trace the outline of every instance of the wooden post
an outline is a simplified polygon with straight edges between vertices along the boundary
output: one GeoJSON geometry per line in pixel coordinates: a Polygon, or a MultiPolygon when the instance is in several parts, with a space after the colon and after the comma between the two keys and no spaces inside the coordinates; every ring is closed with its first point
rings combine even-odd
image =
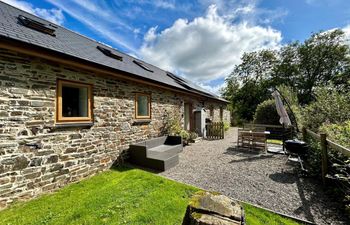
{"type": "Polygon", "coordinates": [[[328,158],[327,145],[326,134],[322,133],[321,135],[320,133],[320,144],[321,148],[322,162],[322,177],[323,185],[326,185],[326,176],[328,172],[328,158]]]}
{"type": "Polygon", "coordinates": [[[305,127],[302,127],[302,137],[304,142],[306,142],[307,136],[307,131],[305,127]]]}
{"type": "Polygon", "coordinates": [[[225,131],[224,122],[222,122],[222,139],[224,139],[225,135],[225,131]]]}

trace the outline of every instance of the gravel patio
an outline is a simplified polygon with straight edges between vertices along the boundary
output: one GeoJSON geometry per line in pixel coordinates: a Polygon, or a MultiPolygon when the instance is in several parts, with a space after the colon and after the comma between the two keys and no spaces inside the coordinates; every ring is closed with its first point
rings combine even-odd
{"type": "Polygon", "coordinates": [[[333,200],[326,196],[322,189],[322,185],[316,180],[309,178],[299,178],[294,170],[298,165],[287,163],[287,156],[267,153],[263,154],[239,150],[234,147],[237,137],[237,128],[231,128],[225,135],[225,140],[204,140],[186,147],[180,155],[180,163],[175,167],[167,171],[160,173],[160,175],[172,179],[188,184],[194,185],[201,188],[220,192],[235,199],[241,200],[283,213],[314,222],[317,224],[350,224],[349,221],[344,221],[342,214],[339,211],[340,206],[333,200]]]}

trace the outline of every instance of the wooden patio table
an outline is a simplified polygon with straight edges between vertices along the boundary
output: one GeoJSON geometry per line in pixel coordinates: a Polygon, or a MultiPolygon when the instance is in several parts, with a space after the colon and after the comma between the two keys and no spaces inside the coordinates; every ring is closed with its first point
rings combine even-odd
{"type": "Polygon", "coordinates": [[[244,130],[240,130],[239,128],[238,133],[238,143],[239,145],[241,141],[241,146],[244,147],[254,148],[261,147],[266,151],[267,149],[267,140],[266,135],[270,134],[270,131],[260,131],[244,130]]]}

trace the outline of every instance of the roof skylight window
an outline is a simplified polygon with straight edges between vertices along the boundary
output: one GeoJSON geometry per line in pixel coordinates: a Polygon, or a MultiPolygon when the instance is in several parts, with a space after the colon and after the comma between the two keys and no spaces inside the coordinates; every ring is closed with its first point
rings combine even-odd
{"type": "Polygon", "coordinates": [[[141,62],[139,61],[133,60],[133,62],[145,70],[149,71],[150,72],[155,72],[147,66],[141,62]]]}
{"type": "Polygon", "coordinates": [[[24,16],[23,15],[19,15],[18,18],[21,24],[27,27],[38,31],[43,33],[48,34],[52,36],[56,36],[54,32],[55,32],[55,29],[50,28],[46,25],[42,23],[24,16]]]}
{"type": "Polygon", "coordinates": [[[169,72],[167,72],[167,75],[176,81],[182,83],[187,83],[187,81],[186,81],[180,77],[177,76],[169,72]]]}
{"type": "Polygon", "coordinates": [[[100,46],[97,46],[97,49],[101,51],[101,52],[107,56],[115,59],[121,61],[123,61],[123,57],[118,55],[114,53],[110,50],[100,46]]]}
{"type": "Polygon", "coordinates": [[[195,91],[195,92],[203,94],[209,96],[213,96],[212,94],[199,90],[198,89],[198,88],[193,87],[193,84],[189,83],[191,82],[188,82],[184,79],[169,72],[165,73],[177,83],[185,88],[189,90],[195,91]]]}

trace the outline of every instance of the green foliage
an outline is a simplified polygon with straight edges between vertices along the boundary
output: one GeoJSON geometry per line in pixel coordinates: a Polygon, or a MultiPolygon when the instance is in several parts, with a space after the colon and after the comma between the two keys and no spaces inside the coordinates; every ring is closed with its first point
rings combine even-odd
{"type": "Polygon", "coordinates": [[[230,123],[226,121],[224,121],[224,131],[228,131],[230,127],[230,123]]]}
{"type": "Polygon", "coordinates": [[[198,134],[195,132],[190,132],[189,135],[189,140],[193,142],[197,137],[198,139],[198,134]]]}
{"type": "Polygon", "coordinates": [[[349,111],[350,107],[350,92],[339,92],[335,87],[331,86],[316,89],[316,101],[307,106],[303,108],[302,112],[303,116],[303,120],[302,122],[304,126],[318,133],[319,128],[324,124],[340,124],[350,119],[350,115],[349,111]]]}
{"type": "Polygon", "coordinates": [[[189,140],[190,136],[190,133],[187,131],[182,129],[178,134],[178,135],[182,137],[182,139],[186,141],[189,140]]]}
{"type": "Polygon", "coordinates": [[[318,140],[316,140],[309,136],[307,136],[307,140],[306,141],[308,144],[306,161],[307,161],[308,168],[308,172],[311,176],[315,176],[320,177],[322,172],[321,171],[321,159],[322,159],[320,143],[318,140]]]}
{"type": "Polygon", "coordinates": [[[278,90],[288,103],[291,106],[297,106],[299,105],[298,96],[297,98],[297,93],[289,86],[283,85],[279,85],[277,88],[278,90]]]}
{"type": "Polygon", "coordinates": [[[320,127],[320,131],[326,133],[331,140],[347,148],[350,148],[350,120],[347,120],[347,121],[341,124],[325,124],[320,127]]]}
{"type": "Polygon", "coordinates": [[[240,88],[237,88],[238,81],[230,80],[231,85],[226,87],[225,91],[226,95],[233,94],[228,98],[230,101],[230,105],[229,107],[233,114],[235,119],[239,121],[244,120],[250,121],[253,120],[254,113],[259,103],[271,97],[271,95],[269,91],[269,87],[268,83],[263,81],[261,82],[257,82],[250,80],[246,81],[240,88]],[[233,84],[236,82],[237,84],[233,84]]]}
{"type": "Polygon", "coordinates": [[[167,134],[172,135],[176,135],[181,136],[185,144],[187,144],[189,139],[190,139],[190,133],[182,128],[181,123],[181,119],[180,115],[178,111],[175,111],[171,112],[167,112],[165,116],[166,132],[167,134]]]}
{"type": "Polygon", "coordinates": [[[226,86],[222,91],[222,96],[230,102],[229,108],[233,117],[233,124],[236,125],[244,122],[253,120],[254,113],[258,104],[270,97],[269,89],[270,85],[266,79],[271,71],[276,60],[276,55],[274,51],[264,50],[259,52],[245,53],[242,57],[242,63],[236,66],[230,76],[226,80],[226,86]]]}
{"type": "Polygon", "coordinates": [[[164,117],[165,123],[165,127],[167,134],[172,135],[176,135],[180,134],[181,130],[182,130],[181,123],[181,118],[179,112],[176,110],[175,110],[171,112],[167,112],[164,117]]]}
{"type": "MultiPolygon", "coordinates": [[[[348,216],[350,216],[350,199],[348,193],[344,191],[344,187],[349,187],[350,185],[349,171],[350,159],[346,156],[337,151],[333,151],[332,148],[328,148],[328,170],[327,179],[331,178],[333,179],[327,182],[327,190],[332,196],[340,201],[344,204],[344,208],[348,216]]],[[[322,170],[321,172],[322,157],[320,143],[319,139],[315,139],[308,135],[307,138],[308,147],[306,160],[308,167],[308,171],[309,175],[321,178],[322,170]]],[[[350,121],[348,121],[341,126],[337,125],[326,125],[320,128],[329,134],[331,134],[327,137],[344,146],[349,146],[350,130],[350,121]]]]}
{"type": "Polygon", "coordinates": [[[313,35],[302,43],[297,42],[289,44],[277,51],[270,51],[266,50],[244,54],[242,57],[242,63],[236,66],[231,74],[226,80],[226,86],[222,91],[222,96],[230,102],[230,109],[234,117],[233,121],[239,123],[246,120],[252,120],[258,104],[270,98],[271,96],[268,90],[277,86],[284,85],[292,88],[293,93],[296,93],[297,101],[293,95],[290,104],[295,107],[297,102],[303,105],[311,104],[315,99],[316,95],[315,91],[320,87],[331,84],[340,90],[350,90],[350,54],[349,47],[344,41],[344,34],[340,29],[327,32],[320,32],[313,35]]]}
{"type": "Polygon", "coordinates": [[[289,116],[292,122],[296,122],[299,127],[302,126],[302,118],[301,107],[298,100],[297,93],[292,87],[284,85],[281,85],[277,87],[277,88],[281,94],[288,103],[290,107],[292,112],[290,112],[290,110],[285,103],[285,107],[289,116]],[[292,116],[294,116],[296,121],[292,121],[293,120],[292,116]]]}
{"type": "Polygon", "coordinates": [[[256,52],[244,53],[241,59],[242,63],[236,66],[233,71],[231,75],[237,77],[245,83],[249,81],[258,82],[264,81],[268,77],[269,77],[277,61],[277,57],[276,52],[269,50],[263,50],[256,52]]]}
{"type": "Polygon", "coordinates": [[[295,88],[298,92],[298,99],[301,104],[308,104],[314,100],[314,91],[315,87],[323,86],[332,83],[342,88],[349,87],[350,71],[349,65],[350,61],[349,54],[349,47],[344,41],[344,34],[342,30],[334,30],[332,31],[315,33],[303,43],[293,43],[281,49],[279,53],[280,59],[274,69],[273,78],[276,84],[285,84],[295,88]]]}
{"type": "Polygon", "coordinates": [[[259,124],[263,124],[280,125],[279,120],[280,118],[278,114],[276,109],[275,100],[271,99],[263,102],[258,105],[254,116],[254,123],[259,124]]]}

